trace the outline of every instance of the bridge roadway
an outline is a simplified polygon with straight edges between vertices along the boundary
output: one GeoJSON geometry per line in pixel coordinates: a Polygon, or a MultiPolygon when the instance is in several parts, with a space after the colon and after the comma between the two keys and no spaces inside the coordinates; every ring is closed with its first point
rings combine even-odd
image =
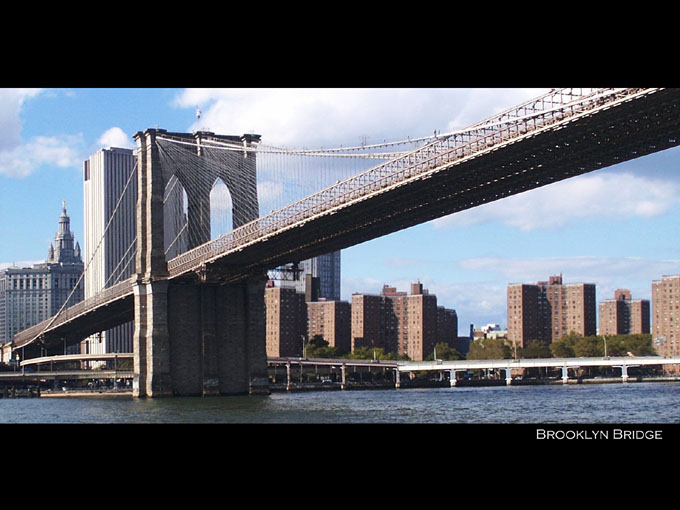
{"type": "MultiPolygon", "coordinates": [[[[526,104],[509,114],[514,120],[503,120],[501,129],[481,127],[465,144],[456,144],[451,138],[434,143],[354,177],[263,217],[168,261],[169,279],[195,281],[199,275],[224,283],[237,282],[279,266],[348,247],[440,217],[565,179],[676,146],[680,143],[680,89],[621,89],[600,94],[596,99],[574,101],[560,109],[555,106],[526,116],[526,104]]],[[[39,340],[43,347],[54,350],[64,342],[74,343],[88,335],[133,318],[133,277],[105,294],[77,304],[55,320],[48,320],[17,334],[11,344],[14,351],[39,340]]]]}
{"type": "Polygon", "coordinates": [[[628,378],[628,368],[644,366],[680,364],[680,357],[671,357],[649,356],[641,357],[627,356],[625,357],[600,357],[511,359],[489,360],[434,361],[412,362],[398,362],[397,373],[421,371],[449,371],[452,375],[451,382],[455,386],[455,372],[460,371],[494,369],[501,369],[506,372],[506,384],[511,384],[512,380],[511,370],[515,369],[538,368],[560,368],[562,372],[562,378],[565,384],[568,380],[568,370],[584,367],[605,366],[620,368],[622,372],[622,378],[625,382],[628,378]]]}
{"type": "Polygon", "coordinates": [[[43,380],[56,380],[117,379],[133,379],[134,373],[130,370],[118,369],[117,362],[120,360],[133,359],[133,353],[105,353],[101,354],[85,354],[46,356],[22,361],[18,364],[21,370],[16,371],[0,372],[0,383],[6,382],[37,383],[43,380]],[[113,361],[115,366],[111,369],[78,369],[54,370],[54,364],[80,361],[113,361]],[[50,364],[50,370],[41,370],[39,366],[50,364]]]}
{"type": "Polygon", "coordinates": [[[298,365],[302,367],[330,366],[341,370],[343,386],[345,382],[345,373],[348,367],[366,367],[370,370],[375,368],[395,371],[396,386],[400,387],[400,374],[422,371],[448,371],[451,375],[451,385],[455,387],[456,379],[456,372],[462,372],[470,370],[501,369],[506,372],[506,384],[512,384],[512,370],[531,368],[562,368],[562,378],[564,383],[568,382],[568,370],[584,367],[603,366],[617,367],[621,369],[623,382],[628,379],[628,369],[633,367],[646,366],[680,364],[680,357],[647,356],[643,357],[628,356],[626,357],[597,357],[563,358],[507,359],[484,360],[432,361],[398,361],[382,360],[378,361],[362,360],[327,359],[281,358],[269,358],[267,362],[271,365],[286,366],[288,379],[290,378],[291,365],[298,365]]]}

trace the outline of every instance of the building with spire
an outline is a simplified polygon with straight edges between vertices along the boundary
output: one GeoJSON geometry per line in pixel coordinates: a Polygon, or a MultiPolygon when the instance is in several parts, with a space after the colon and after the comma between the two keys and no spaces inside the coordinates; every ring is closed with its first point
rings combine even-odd
{"type": "Polygon", "coordinates": [[[54,316],[63,307],[71,306],[84,299],[84,288],[81,277],[84,269],[80,246],[70,228],[70,219],[68,215],[65,202],[63,202],[61,215],[58,220],[58,229],[54,240],[48,248],[48,256],[44,263],[35,264],[31,267],[10,267],[0,272],[0,343],[10,342],[16,333],[54,316]]]}

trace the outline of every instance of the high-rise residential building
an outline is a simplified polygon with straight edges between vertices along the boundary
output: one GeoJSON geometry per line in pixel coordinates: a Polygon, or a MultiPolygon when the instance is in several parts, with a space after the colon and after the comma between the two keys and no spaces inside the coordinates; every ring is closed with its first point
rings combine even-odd
{"type": "Polygon", "coordinates": [[[275,287],[273,282],[269,282],[265,290],[266,328],[266,351],[268,357],[293,357],[303,355],[303,345],[307,340],[307,307],[305,301],[305,295],[290,288],[275,287]]]}
{"type": "Polygon", "coordinates": [[[70,221],[64,201],[54,242],[48,249],[48,257],[44,263],[36,264],[31,268],[10,267],[0,272],[0,343],[10,342],[16,333],[52,317],[64,306],[71,306],[83,299],[83,284],[81,278],[83,271],[83,264],[80,247],[70,229],[70,221]]]}
{"type": "Polygon", "coordinates": [[[329,347],[335,347],[341,352],[346,353],[351,351],[351,306],[349,302],[345,301],[330,301],[320,300],[320,301],[307,301],[308,335],[308,340],[311,340],[314,336],[319,335],[329,344],[329,347]]]}
{"type": "Polygon", "coordinates": [[[541,327],[541,334],[539,337],[539,311],[538,307],[539,299],[539,289],[537,285],[529,284],[510,284],[507,288],[507,320],[508,340],[516,346],[523,347],[528,340],[535,339],[546,339],[547,334],[541,327]]]}
{"type": "Polygon", "coordinates": [[[433,351],[437,340],[437,300],[435,295],[430,295],[428,291],[424,289],[421,283],[413,283],[410,295],[394,298],[394,310],[398,323],[398,345],[401,349],[400,354],[404,354],[414,361],[420,361],[433,351]]]}
{"type": "Polygon", "coordinates": [[[336,251],[331,253],[319,256],[300,262],[299,267],[300,273],[297,280],[285,280],[280,282],[281,287],[288,288],[294,288],[298,293],[303,293],[307,292],[306,285],[309,280],[305,278],[308,274],[318,279],[319,284],[318,293],[318,298],[335,301],[340,301],[341,297],[341,251],[336,251]]]}
{"type": "Polygon", "coordinates": [[[524,347],[529,340],[539,340],[551,343],[571,333],[588,336],[596,334],[596,286],[590,283],[562,284],[562,275],[550,277],[548,281],[537,282],[536,284],[509,284],[507,290],[508,340],[516,346],[524,347]]]}
{"type": "Polygon", "coordinates": [[[614,295],[614,299],[607,300],[599,304],[599,334],[604,335],[635,334],[646,334],[650,333],[650,304],[649,300],[632,300],[630,291],[626,289],[617,289],[614,295]]]}
{"type": "Polygon", "coordinates": [[[402,356],[407,356],[413,360],[422,360],[433,353],[435,344],[442,341],[455,348],[458,327],[456,311],[437,305],[437,297],[424,289],[421,283],[413,283],[410,294],[385,285],[380,295],[354,294],[352,298],[352,348],[367,346],[380,347],[387,352],[402,356]]]}
{"type": "Polygon", "coordinates": [[[388,323],[387,316],[385,312],[385,300],[382,296],[356,293],[352,295],[351,308],[351,350],[354,351],[359,348],[367,347],[384,348],[390,331],[394,326],[388,323]]]}
{"type": "Polygon", "coordinates": [[[671,276],[663,276],[661,280],[652,282],[652,326],[651,331],[656,352],[661,356],[680,356],[680,275],[671,276]]]}
{"type": "Polygon", "coordinates": [[[458,320],[456,311],[453,309],[449,309],[443,306],[437,306],[437,343],[445,343],[453,348],[456,343],[458,334],[458,320]]]}

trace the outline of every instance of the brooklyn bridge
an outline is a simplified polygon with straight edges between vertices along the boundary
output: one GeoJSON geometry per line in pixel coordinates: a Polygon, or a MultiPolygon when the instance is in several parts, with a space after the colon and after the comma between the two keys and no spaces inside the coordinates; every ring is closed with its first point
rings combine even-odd
{"type": "Polygon", "coordinates": [[[130,178],[136,180],[136,237],[123,264],[135,264],[134,276],[113,283],[101,292],[16,335],[9,346],[24,359],[55,354],[95,333],[134,320],[134,396],[143,397],[253,393],[267,391],[267,361],[265,349],[264,290],[268,270],[287,270],[302,260],[348,247],[428,221],[612,165],[677,146],[680,135],[680,89],[633,88],[629,89],[558,89],[457,131],[381,144],[319,149],[294,149],[266,146],[259,134],[221,135],[210,132],[179,133],[153,128],[136,132],[136,167],[130,178]],[[230,224],[219,233],[212,226],[216,209],[230,210],[230,224]],[[217,182],[227,187],[226,203],[215,203],[213,191],[217,182]],[[181,190],[184,200],[168,200],[172,190],[181,190]],[[179,228],[169,229],[168,218],[181,218],[179,228]]]}

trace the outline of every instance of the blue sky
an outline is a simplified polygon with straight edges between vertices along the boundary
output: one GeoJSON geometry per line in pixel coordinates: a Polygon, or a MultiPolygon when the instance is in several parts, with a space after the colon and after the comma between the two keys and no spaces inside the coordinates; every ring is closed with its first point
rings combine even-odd
{"type": "MultiPolygon", "coordinates": [[[[254,89],[221,89],[97,88],[93,89],[0,89],[0,269],[10,264],[27,265],[44,259],[55,233],[62,200],[66,200],[76,239],[83,242],[82,162],[101,146],[133,146],[133,133],[152,127],[184,132],[206,127],[219,134],[259,133],[266,144],[308,148],[355,144],[364,136],[368,142],[426,136],[437,130],[445,132],[471,124],[541,94],[545,89],[254,89]],[[200,127],[194,114],[198,106],[202,111],[200,127]]],[[[651,282],[663,275],[680,273],[679,215],[680,209],[680,149],[671,149],[434,221],[344,250],[342,256],[342,298],[350,299],[353,292],[378,293],[384,283],[407,291],[409,283],[420,280],[437,297],[440,304],[457,310],[462,335],[471,324],[506,323],[506,286],[513,282],[534,282],[561,273],[566,283],[596,282],[598,302],[613,297],[614,288],[630,288],[634,298],[651,299],[651,282]]]]}

